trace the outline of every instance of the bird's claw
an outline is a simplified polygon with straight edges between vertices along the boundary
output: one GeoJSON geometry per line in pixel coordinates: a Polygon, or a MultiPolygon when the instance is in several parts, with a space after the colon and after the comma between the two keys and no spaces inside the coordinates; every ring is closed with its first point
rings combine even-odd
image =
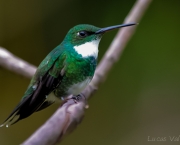
{"type": "Polygon", "coordinates": [[[83,96],[85,98],[83,94],[78,94],[80,95],[74,96],[72,98],[76,104],[77,102],[78,104],[78,100],[79,102],[82,98],[83,96]]]}

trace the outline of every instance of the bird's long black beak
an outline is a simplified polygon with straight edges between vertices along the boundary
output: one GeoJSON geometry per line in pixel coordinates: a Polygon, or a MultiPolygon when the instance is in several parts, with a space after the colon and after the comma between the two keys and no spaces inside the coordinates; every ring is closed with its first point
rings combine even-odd
{"type": "Polygon", "coordinates": [[[126,27],[134,25],[136,25],[136,23],[131,23],[127,24],[124,24],[112,26],[107,27],[103,28],[102,28],[99,30],[94,33],[97,34],[98,34],[106,32],[117,28],[126,27]]]}

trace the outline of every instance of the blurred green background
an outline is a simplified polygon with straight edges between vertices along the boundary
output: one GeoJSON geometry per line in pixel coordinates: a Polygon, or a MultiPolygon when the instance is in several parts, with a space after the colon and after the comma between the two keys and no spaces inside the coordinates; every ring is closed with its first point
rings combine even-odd
{"type": "MultiPolygon", "coordinates": [[[[154,0],[140,23],[134,36],[129,43],[120,60],[110,73],[107,80],[89,102],[90,108],[86,111],[84,119],[75,131],[63,140],[62,145],[70,145],[74,144],[83,145],[159,145],[175,145],[180,144],[180,141],[171,141],[170,138],[180,136],[180,53],[180,1],[176,0],[154,0]],[[157,141],[159,136],[161,138],[166,138],[166,141],[157,141]],[[155,141],[147,141],[150,140],[155,139],[155,141]]],[[[0,46],[4,47],[17,56],[37,66],[50,51],[61,42],[69,29],[75,25],[82,23],[92,24],[96,26],[103,27],[122,23],[125,17],[133,5],[136,0],[113,0],[109,1],[95,0],[88,1],[80,0],[55,0],[51,1],[47,0],[33,0],[29,1],[17,0],[0,0],[0,46]]],[[[12,110],[17,104],[27,87],[30,80],[17,75],[0,67],[0,122],[3,122],[12,110]]],[[[28,137],[50,117],[59,105],[57,104],[40,112],[34,114],[28,118],[17,123],[9,128],[0,128],[0,145],[14,145],[22,143],[28,137]]],[[[99,61],[104,53],[110,44],[117,31],[113,31],[105,35],[100,44],[99,61]]]]}

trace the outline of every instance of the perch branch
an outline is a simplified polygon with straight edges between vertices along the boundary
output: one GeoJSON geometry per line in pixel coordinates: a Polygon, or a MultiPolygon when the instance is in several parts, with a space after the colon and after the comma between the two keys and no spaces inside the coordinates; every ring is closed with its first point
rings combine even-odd
{"type": "MultiPolygon", "coordinates": [[[[53,145],[61,141],[65,134],[72,131],[79,124],[83,117],[87,99],[89,99],[92,94],[97,90],[99,85],[104,81],[108,73],[111,69],[113,67],[114,63],[118,61],[124,49],[134,32],[136,27],[129,27],[127,28],[122,28],[117,34],[103,58],[99,64],[97,68],[93,79],[89,86],[82,92],[83,96],[79,98],[79,101],[74,101],[73,99],[69,99],[64,102],[61,106],[44,125],[43,125],[23,143],[21,144],[26,145],[35,145],[39,144],[48,145],[53,145]]],[[[152,0],[137,0],[131,11],[127,17],[124,23],[135,22],[139,22],[145,11],[148,7],[151,1],[152,0]]],[[[35,71],[35,67],[31,67],[30,74],[26,75],[25,76],[26,72],[22,73],[21,71],[25,71],[26,69],[21,69],[23,70],[16,71],[16,69],[10,69],[11,70],[24,76],[29,77],[33,75],[35,71]]],[[[6,61],[10,60],[5,59],[4,63],[0,63],[0,64],[9,69],[12,67],[6,67],[9,65],[6,61]]],[[[11,54],[11,57],[16,58],[16,57],[11,54]]],[[[2,59],[0,54],[0,56],[0,62],[2,59]]],[[[3,50],[8,53],[7,51],[3,49],[3,50]]],[[[3,52],[3,51],[0,51],[0,53],[3,52]]],[[[22,60],[19,61],[22,62],[22,60]]]]}

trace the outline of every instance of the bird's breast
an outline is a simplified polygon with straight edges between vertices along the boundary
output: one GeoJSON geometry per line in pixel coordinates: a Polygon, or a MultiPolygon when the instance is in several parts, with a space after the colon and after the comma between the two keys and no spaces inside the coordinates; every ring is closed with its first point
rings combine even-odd
{"type": "Polygon", "coordinates": [[[72,85],[68,88],[67,93],[70,94],[77,95],[81,93],[87,86],[90,82],[91,80],[92,79],[88,78],[83,81],[72,85]]]}
{"type": "Polygon", "coordinates": [[[76,95],[77,95],[83,91],[90,82],[93,77],[96,66],[96,60],[93,56],[85,58],[87,59],[82,58],[78,58],[78,60],[75,55],[68,56],[65,63],[66,65],[64,72],[64,74],[61,81],[55,90],[54,93],[58,98],[65,97],[71,94],[76,95]]]}

